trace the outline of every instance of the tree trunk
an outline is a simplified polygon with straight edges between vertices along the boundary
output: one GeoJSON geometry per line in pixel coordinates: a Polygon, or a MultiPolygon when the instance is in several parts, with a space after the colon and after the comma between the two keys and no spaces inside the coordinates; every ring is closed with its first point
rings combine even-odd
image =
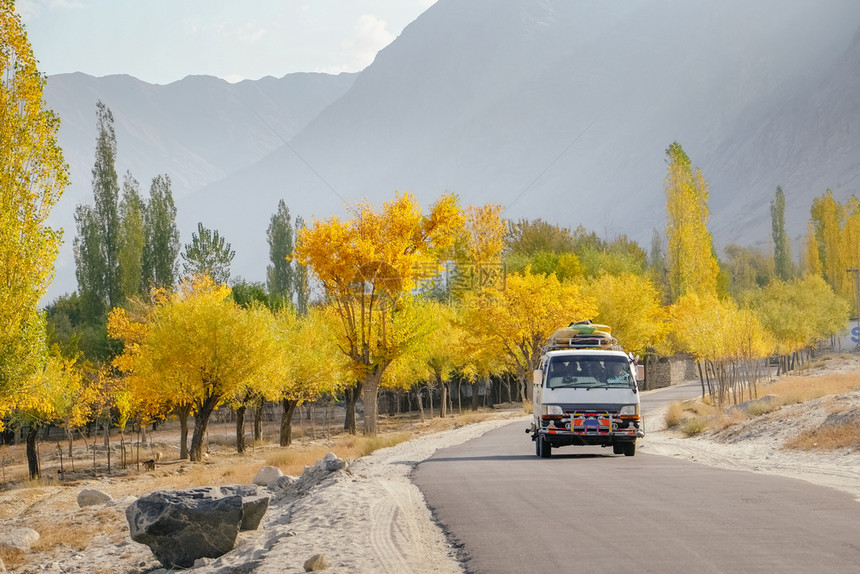
{"type": "Polygon", "coordinates": [[[356,435],[356,404],[358,399],[361,395],[362,383],[358,382],[353,386],[345,390],[346,406],[346,411],[344,424],[344,428],[350,435],[356,435]]]}
{"type": "Polygon", "coordinates": [[[197,404],[197,409],[195,415],[195,423],[189,453],[189,457],[192,462],[200,462],[202,459],[202,445],[208,424],[209,419],[220,399],[220,395],[214,394],[205,398],[203,402],[197,404]]]}
{"type": "Polygon", "coordinates": [[[472,394],[471,399],[470,410],[474,412],[478,410],[479,404],[479,384],[481,383],[476,382],[471,385],[472,389],[472,394]]]}
{"type": "Polygon", "coordinates": [[[236,445],[237,453],[241,454],[245,452],[246,448],[245,439],[245,419],[246,407],[243,405],[235,409],[236,417],[236,445]]]}
{"type": "Polygon", "coordinates": [[[188,446],[188,418],[192,408],[190,404],[186,405],[182,405],[177,408],[177,414],[180,424],[180,459],[183,460],[188,459],[189,455],[188,446]]]}
{"type": "Polygon", "coordinates": [[[29,475],[30,479],[34,480],[40,478],[40,468],[37,450],[37,444],[38,426],[34,424],[30,426],[30,427],[26,437],[26,454],[28,462],[29,475]]]}
{"type": "Polygon", "coordinates": [[[443,382],[440,387],[441,389],[441,417],[446,419],[447,413],[448,391],[448,384],[443,382]]]}
{"type": "Polygon", "coordinates": [[[263,414],[265,402],[261,400],[260,404],[256,407],[255,411],[254,430],[254,440],[256,444],[260,444],[262,441],[262,430],[263,414]]]}
{"type": "Polygon", "coordinates": [[[425,418],[425,414],[423,404],[423,398],[422,396],[423,392],[423,388],[419,386],[417,389],[417,401],[419,409],[420,415],[420,422],[424,422],[425,418]]]}
{"type": "Polygon", "coordinates": [[[298,404],[298,400],[292,400],[284,398],[282,401],[283,413],[280,428],[280,446],[285,447],[291,445],[291,427],[293,415],[298,404]]]}
{"type": "Polygon", "coordinates": [[[110,431],[109,420],[103,425],[104,433],[104,443],[106,451],[107,459],[107,470],[110,474],[111,470],[111,460],[110,437],[110,431]]]}
{"type": "Polygon", "coordinates": [[[371,374],[366,377],[363,384],[364,388],[364,410],[365,432],[367,436],[373,437],[377,436],[378,428],[378,406],[377,402],[379,385],[382,373],[379,369],[376,373],[371,374]]]}

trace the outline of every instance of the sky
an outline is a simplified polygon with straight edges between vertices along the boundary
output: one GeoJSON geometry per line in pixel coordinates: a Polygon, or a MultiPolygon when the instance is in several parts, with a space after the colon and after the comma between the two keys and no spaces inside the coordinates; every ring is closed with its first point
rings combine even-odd
{"type": "Polygon", "coordinates": [[[25,24],[30,42],[42,73],[49,75],[79,71],[95,76],[128,74],[149,83],[167,84],[191,75],[211,75],[233,82],[270,76],[279,77],[296,72],[354,73],[369,65],[378,51],[386,46],[436,0],[16,0],[16,8],[25,24]]]}

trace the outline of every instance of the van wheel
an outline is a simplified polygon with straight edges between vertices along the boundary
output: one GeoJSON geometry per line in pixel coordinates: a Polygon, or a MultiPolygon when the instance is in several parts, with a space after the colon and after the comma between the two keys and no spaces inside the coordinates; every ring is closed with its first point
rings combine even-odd
{"type": "Polygon", "coordinates": [[[615,443],[612,445],[613,449],[613,453],[617,455],[624,454],[624,444],[622,443],[615,443]]]}
{"type": "Polygon", "coordinates": [[[624,443],[624,456],[634,456],[636,451],[636,444],[635,440],[630,442],[624,443]]]}
{"type": "Polygon", "coordinates": [[[539,457],[544,458],[551,458],[551,446],[540,434],[536,439],[536,453],[539,457]]]}

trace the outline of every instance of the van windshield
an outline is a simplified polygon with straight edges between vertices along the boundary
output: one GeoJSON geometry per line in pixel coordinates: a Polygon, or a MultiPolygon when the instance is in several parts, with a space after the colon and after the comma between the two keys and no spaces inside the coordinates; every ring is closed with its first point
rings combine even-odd
{"type": "Polygon", "coordinates": [[[551,358],[549,362],[546,383],[547,388],[634,388],[634,378],[630,368],[630,363],[626,358],[617,356],[607,357],[577,355],[579,356],[556,356],[551,358]]]}

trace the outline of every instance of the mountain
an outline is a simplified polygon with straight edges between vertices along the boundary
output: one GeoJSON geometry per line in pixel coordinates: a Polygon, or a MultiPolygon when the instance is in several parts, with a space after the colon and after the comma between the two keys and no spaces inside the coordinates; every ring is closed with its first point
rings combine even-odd
{"type": "MultiPolygon", "coordinates": [[[[124,75],[97,78],[80,73],[49,76],[44,95],[47,106],[62,118],[58,138],[70,168],[71,184],[52,214],[52,225],[64,227],[65,244],[58,260],[56,280],[49,293],[49,297],[76,290],[71,244],[76,232],[73,215],[76,204],[92,203],[91,170],[95,159],[96,125],[96,102],[102,100],[114,114],[117,145],[117,171],[121,182],[127,170],[140,182],[143,195],[147,194],[152,178],[165,172],[172,178],[174,196],[178,199],[257,162],[297,134],[327,106],[341,97],[353,83],[356,74],[331,75],[296,73],[278,79],[270,77],[233,84],[214,77],[194,76],[166,85],[152,85],[124,75]]],[[[182,239],[191,241],[189,231],[182,239]]]]}
{"type": "Polygon", "coordinates": [[[223,233],[237,252],[233,273],[262,281],[269,256],[264,232],[280,198],[307,220],[346,213],[344,205],[364,199],[377,203],[393,198],[395,190],[414,192],[424,205],[448,190],[459,195],[464,205],[491,202],[504,204],[506,218],[540,218],[569,227],[581,225],[609,238],[623,233],[647,246],[653,229],[665,227],[665,148],[678,140],[710,184],[711,227],[719,248],[733,242],[767,248],[770,236],[769,204],[778,184],[787,192],[786,225],[795,237],[804,234],[812,198],[831,188],[840,200],[855,192],[860,168],[860,137],[857,128],[860,4],[854,0],[697,0],[630,0],[623,2],[524,0],[440,0],[405,29],[339,97],[268,155],[183,196],[178,207],[185,242],[198,221],[223,233]]]}

